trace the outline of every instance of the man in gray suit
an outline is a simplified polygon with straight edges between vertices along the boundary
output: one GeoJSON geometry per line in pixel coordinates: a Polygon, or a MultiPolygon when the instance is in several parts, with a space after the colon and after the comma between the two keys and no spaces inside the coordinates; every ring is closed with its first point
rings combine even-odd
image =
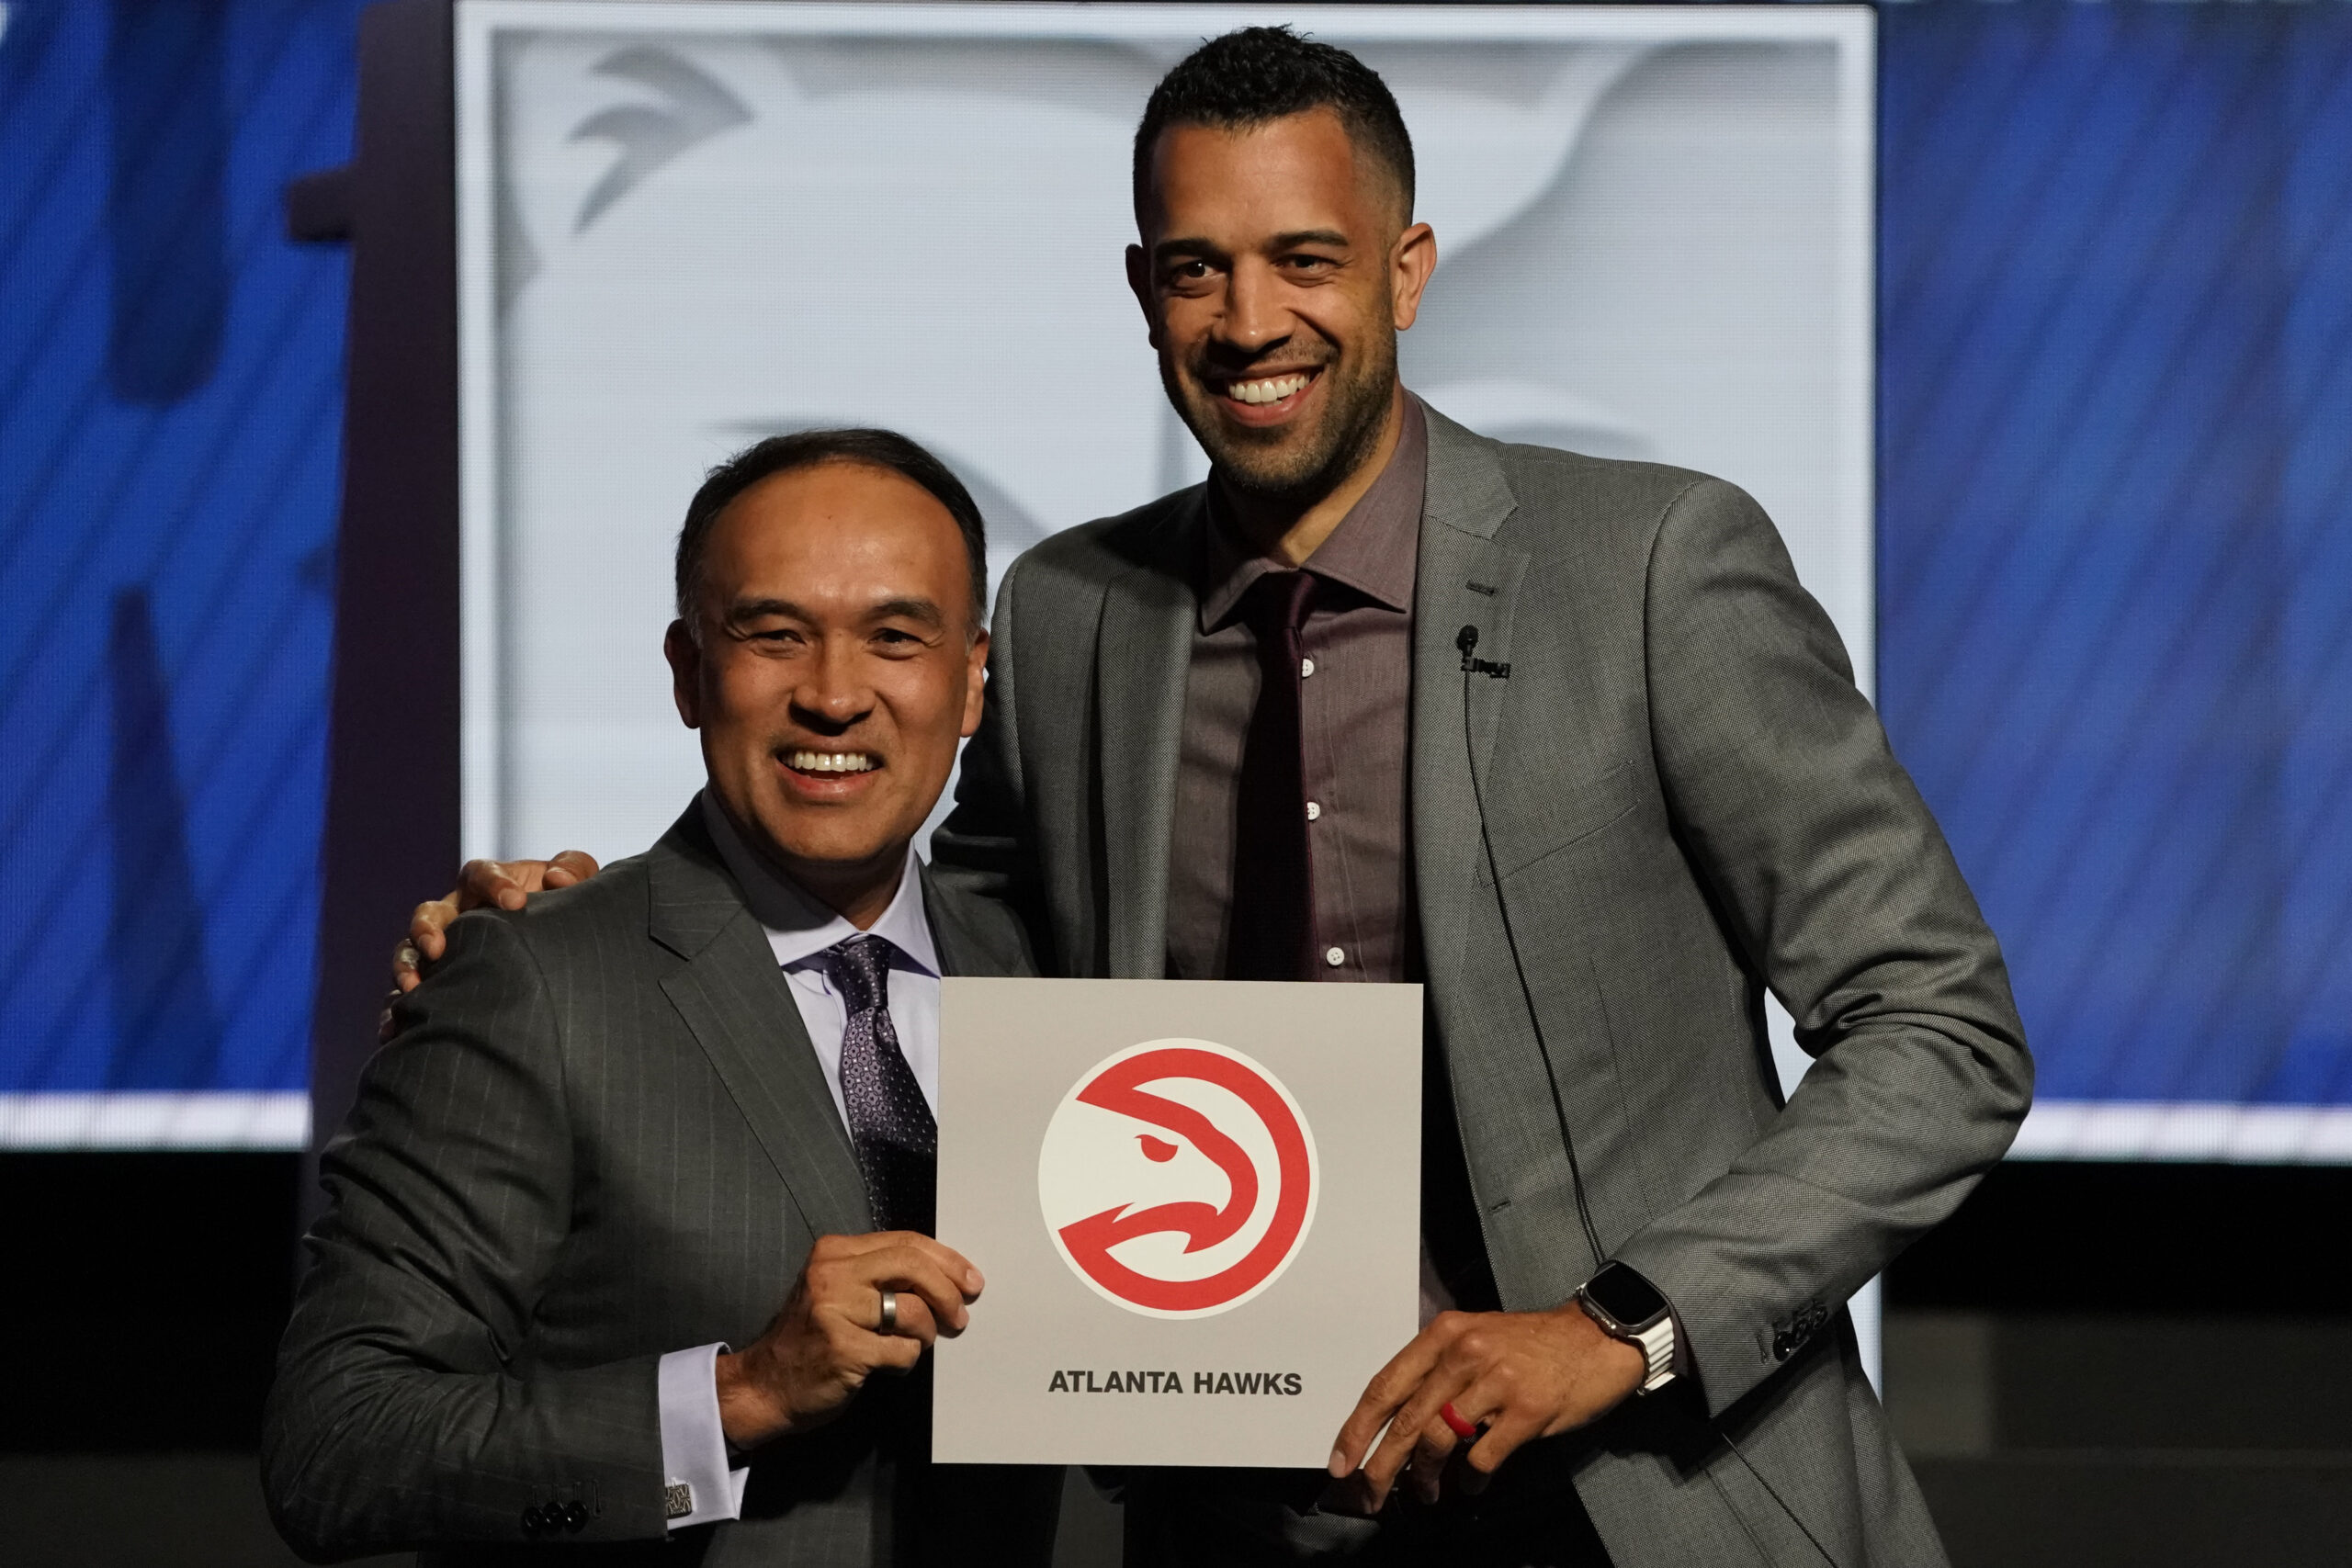
{"type": "Polygon", "coordinates": [[[999,904],[938,885],[910,849],[982,709],[984,553],[978,513],[953,474],[903,437],[853,430],[771,439],[715,470],[687,512],[667,647],[681,717],[699,731],[708,785],[653,850],[523,910],[474,913],[450,926],[444,963],[401,1004],[400,1030],[369,1066],[349,1122],[322,1160],[328,1197],[269,1404],[263,1467],[273,1512],[288,1540],[314,1559],[420,1547],[446,1561],[499,1562],[542,1543],[640,1543],[645,1560],[857,1564],[965,1560],[977,1539],[1016,1562],[1048,1559],[1061,1472],[928,1467],[927,1345],[963,1327],[982,1277],[931,1232],[939,975],[1029,973],[1023,933],[999,904]]]}
{"type": "MultiPolygon", "coordinates": [[[[1864,1374],[1843,1302],[1957,1203],[2005,1150],[2029,1103],[2031,1070],[1996,944],[1768,518],[1736,487],[1692,472],[1486,441],[1403,389],[1395,348],[1436,267],[1435,236],[1413,219],[1411,142],[1385,86],[1351,55],[1259,28],[1210,41],[1162,80],[1136,133],[1134,284],[1170,399],[1214,461],[1209,483],[1047,539],[1009,570],[994,612],[989,706],[932,863],[938,881],[1019,910],[1048,974],[1426,981],[1430,1010],[1423,1204],[1425,1330],[1376,1378],[1335,1442],[1329,1475],[1201,1471],[1139,1473],[1126,1486],[1130,1563],[1290,1561],[1327,1553],[1454,1563],[1937,1564],[1942,1549],[1864,1374]],[[1784,1002],[1815,1066],[1784,1106],[1770,1058],[1765,991],[1784,1002]]],[[[539,870],[472,871],[468,897],[514,896],[539,870]]]]}
{"type": "Polygon", "coordinates": [[[2029,1101],[2030,1066],[1996,942],[1769,521],[1742,491],[1701,474],[1488,442],[1419,404],[1397,382],[1396,347],[1435,267],[1435,238],[1412,218],[1411,145],[1385,88],[1351,56],[1270,28],[1209,42],[1157,89],[1136,140],[1138,243],[1128,264],[1171,400],[1215,462],[1209,484],[1047,539],[1008,571],[995,611],[990,702],[933,863],[943,880],[1023,909],[1051,973],[1426,979],[1442,1118],[1423,1143],[1430,1305],[1443,1310],[1374,1382],[1337,1440],[1330,1468],[1374,1503],[1409,1465],[1418,1494],[1367,1529],[1280,1479],[1162,1472],[1130,1494],[1130,1555],[1170,1562],[1349,1548],[1396,1558],[1635,1564],[1937,1562],[1941,1548],[1865,1379],[1842,1302],[1956,1203],[2005,1149],[2029,1101]],[[1817,1063],[1784,1107],[1771,1068],[1761,1003],[1769,987],[1817,1063]],[[1446,1502],[1448,1467],[1492,1490],[1446,1502]]]}

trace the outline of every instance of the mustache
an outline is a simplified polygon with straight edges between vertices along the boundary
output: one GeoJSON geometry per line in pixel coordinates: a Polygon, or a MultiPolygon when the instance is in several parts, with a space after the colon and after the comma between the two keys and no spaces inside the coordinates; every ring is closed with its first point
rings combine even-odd
{"type": "Polygon", "coordinates": [[[1205,382],[1250,379],[1301,373],[1319,373],[1337,364],[1338,355],[1329,354],[1309,358],[1291,356],[1249,355],[1202,348],[1186,356],[1185,368],[1193,378],[1205,382]]]}

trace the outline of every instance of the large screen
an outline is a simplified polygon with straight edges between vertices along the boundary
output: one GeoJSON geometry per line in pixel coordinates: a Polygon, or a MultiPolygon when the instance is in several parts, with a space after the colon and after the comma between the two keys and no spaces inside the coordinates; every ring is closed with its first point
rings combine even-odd
{"type": "MultiPolygon", "coordinates": [[[[2352,1160],[2352,7],[1956,0],[1846,6],[837,6],[465,1],[456,10],[464,310],[465,840],[469,852],[640,849],[675,815],[698,776],[658,658],[675,525],[703,467],[763,434],[853,419],[898,425],[946,455],[986,506],[995,570],[1035,538],[1195,479],[1200,456],[1165,406],[1124,279],[1129,133],[1151,82],[1198,39],[1240,22],[1283,19],[1360,51],[1394,84],[1416,137],[1442,265],[1403,365],[1439,409],[1492,434],[1687,464],[1747,485],[1781,525],[2005,944],[2041,1077],[2022,1156],[2352,1160]]],[[[347,155],[357,1],[0,9],[0,871],[19,922],[0,946],[0,1146],[302,1145],[318,912],[346,260],[286,238],[283,182],[347,155]]]]}
{"type": "Polygon", "coordinates": [[[901,429],[944,457],[987,513],[992,575],[1046,533],[1130,508],[1203,476],[1206,463],[1164,399],[1121,260],[1134,232],[1128,169],[1134,125],[1154,80],[1203,37],[1248,21],[1290,20],[1362,52],[1396,90],[1417,145],[1421,213],[1438,233],[1440,280],[1403,350],[1408,381],[1437,408],[1485,433],[1736,474],[1770,506],[1865,669],[1871,653],[1870,17],[1860,10],[1691,10],[1088,6],[568,6],[477,0],[459,8],[466,592],[464,833],[469,854],[507,854],[574,844],[608,858],[649,846],[700,784],[700,756],[674,711],[659,642],[671,614],[669,558],[684,505],[706,467],[763,434],[869,422],[901,429]]]}

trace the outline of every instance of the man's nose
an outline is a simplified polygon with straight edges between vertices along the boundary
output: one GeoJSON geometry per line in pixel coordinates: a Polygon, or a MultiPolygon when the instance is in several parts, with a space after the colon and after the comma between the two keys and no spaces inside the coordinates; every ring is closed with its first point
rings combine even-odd
{"type": "Polygon", "coordinates": [[[1243,258],[1229,272],[1226,307],[1218,324],[1218,336],[1227,346],[1252,358],[1281,344],[1289,334],[1289,314],[1280,300],[1280,286],[1272,267],[1257,258],[1243,258]]]}
{"type": "Polygon", "coordinates": [[[828,639],[804,671],[803,677],[793,692],[793,705],[801,721],[818,728],[837,731],[855,723],[873,708],[873,693],[860,676],[854,653],[828,639]]]}

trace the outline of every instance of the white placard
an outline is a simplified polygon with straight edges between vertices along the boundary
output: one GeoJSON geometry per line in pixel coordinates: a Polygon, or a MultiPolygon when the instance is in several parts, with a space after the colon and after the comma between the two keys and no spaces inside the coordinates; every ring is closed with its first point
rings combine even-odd
{"type": "Polygon", "coordinates": [[[1417,1331],[1422,998],[1420,986],[948,978],[942,988],[938,1235],[980,1268],[988,1282],[967,1331],[936,1349],[933,1458],[940,1461],[1319,1468],[1366,1382],[1417,1331]]]}

